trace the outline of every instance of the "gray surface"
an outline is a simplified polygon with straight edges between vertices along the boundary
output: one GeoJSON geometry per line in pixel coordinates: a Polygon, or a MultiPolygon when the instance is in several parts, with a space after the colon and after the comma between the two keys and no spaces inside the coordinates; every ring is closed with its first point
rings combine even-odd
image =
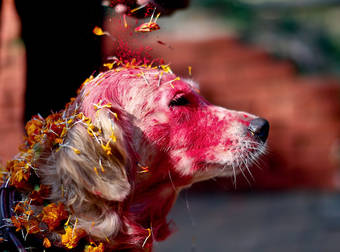
{"type": "Polygon", "coordinates": [[[170,219],[176,222],[177,232],[164,242],[155,244],[155,252],[201,252],[210,251],[223,252],[227,251],[240,252],[322,252],[340,251],[340,194],[315,192],[264,193],[206,194],[198,194],[182,192],[170,215],[170,219]]]}

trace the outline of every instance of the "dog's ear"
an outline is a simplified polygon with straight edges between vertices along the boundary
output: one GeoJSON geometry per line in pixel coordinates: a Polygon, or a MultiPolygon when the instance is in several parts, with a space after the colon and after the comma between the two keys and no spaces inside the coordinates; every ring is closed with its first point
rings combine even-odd
{"type": "Polygon", "coordinates": [[[128,138],[115,117],[115,114],[108,109],[102,109],[96,113],[94,122],[91,122],[86,118],[77,122],[68,130],[67,135],[60,149],[51,155],[48,161],[48,164],[44,170],[44,179],[45,184],[50,185],[52,189],[51,200],[61,200],[71,211],[74,217],[78,219],[79,226],[93,236],[103,239],[117,235],[121,227],[121,220],[120,211],[122,207],[122,202],[126,199],[130,192],[132,187],[130,178],[133,160],[132,160],[126,138],[128,138]]]}
{"type": "Polygon", "coordinates": [[[69,130],[63,146],[56,154],[56,164],[57,172],[62,178],[64,186],[67,187],[67,181],[88,192],[91,194],[109,201],[123,201],[129,193],[131,188],[126,168],[129,166],[129,160],[125,144],[124,133],[120,127],[115,121],[114,114],[106,109],[96,112],[96,119],[92,124],[87,121],[80,121],[69,130]]]}

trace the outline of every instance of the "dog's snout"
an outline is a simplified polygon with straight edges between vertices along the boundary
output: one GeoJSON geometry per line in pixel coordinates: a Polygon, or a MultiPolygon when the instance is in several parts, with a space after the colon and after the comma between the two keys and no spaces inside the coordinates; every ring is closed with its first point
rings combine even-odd
{"type": "Polygon", "coordinates": [[[268,136],[269,130],[269,122],[266,120],[262,118],[257,118],[250,121],[250,123],[248,129],[250,132],[252,134],[258,138],[263,142],[265,142],[268,136]]]}

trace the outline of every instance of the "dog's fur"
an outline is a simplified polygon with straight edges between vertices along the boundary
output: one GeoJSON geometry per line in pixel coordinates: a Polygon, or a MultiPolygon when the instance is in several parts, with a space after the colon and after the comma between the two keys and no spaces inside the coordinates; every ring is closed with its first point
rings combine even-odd
{"type": "Polygon", "coordinates": [[[90,118],[100,133],[96,136],[90,136],[87,131],[87,126],[81,121],[75,123],[68,133],[60,150],[45,154],[45,161],[39,169],[41,183],[51,186],[52,190],[50,200],[54,202],[61,201],[72,213],[72,218],[77,218],[79,228],[83,228],[93,239],[110,240],[110,247],[116,249],[128,249],[139,251],[152,246],[152,240],[164,240],[171,232],[166,218],[180,190],[198,181],[224,176],[235,176],[239,171],[243,171],[264,152],[265,144],[253,137],[247,130],[249,122],[256,117],[247,113],[229,110],[209,104],[197,91],[197,85],[189,80],[181,80],[171,73],[160,69],[140,68],[122,68],[103,73],[84,85],[75,101],[65,113],[71,115],[75,110],[90,118]],[[112,154],[106,152],[102,145],[110,146],[112,154]],[[81,152],[75,153],[74,148],[81,152]],[[94,167],[100,171],[94,172],[94,167]]]}

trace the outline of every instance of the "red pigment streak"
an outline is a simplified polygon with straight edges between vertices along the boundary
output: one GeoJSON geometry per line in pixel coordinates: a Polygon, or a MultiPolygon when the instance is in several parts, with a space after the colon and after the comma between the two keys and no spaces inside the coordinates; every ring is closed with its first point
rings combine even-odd
{"type": "Polygon", "coordinates": [[[165,42],[159,40],[156,42],[162,45],[167,46],[165,42]]]}
{"type": "MultiPolygon", "coordinates": [[[[173,49],[174,48],[170,45],[169,45],[162,41],[158,40],[157,43],[163,46],[165,46],[169,48],[169,49],[173,49]]],[[[199,90],[198,91],[199,93],[199,90]]]]}

